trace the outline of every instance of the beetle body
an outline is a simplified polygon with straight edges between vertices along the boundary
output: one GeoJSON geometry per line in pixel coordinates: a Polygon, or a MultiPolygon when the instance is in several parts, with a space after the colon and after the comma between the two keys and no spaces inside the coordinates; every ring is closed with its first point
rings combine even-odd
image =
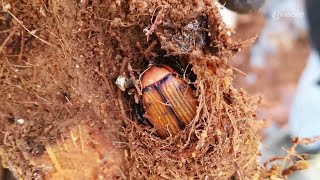
{"type": "Polygon", "coordinates": [[[152,123],[156,129],[157,133],[160,137],[164,138],[170,135],[175,135],[187,125],[190,123],[196,114],[196,109],[198,104],[197,99],[193,94],[192,90],[184,80],[180,78],[178,74],[172,69],[168,66],[164,65],[158,66],[153,65],[144,73],[141,79],[142,91],[142,103],[145,113],[144,117],[148,119],[152,123]]]}

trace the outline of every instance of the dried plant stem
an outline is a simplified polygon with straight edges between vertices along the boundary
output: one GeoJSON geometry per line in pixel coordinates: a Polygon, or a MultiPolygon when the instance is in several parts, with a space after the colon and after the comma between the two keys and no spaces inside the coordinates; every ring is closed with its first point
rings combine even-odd
{"type": "Polygon", "coordinates": [[[0,52],[6,53],[2,51],[4,50],[3,49],[8,42],[15,33],[16,31],[17,30],[13,29],[8,36],[1,45],[0,48],[0,52]]]}
{"type": "Polygon", "coordinates": [[[29,30],[23,23],[24,22],[22,22],[12,13],[8,10],[5,11],[10,14],[25,30],[31,35],[35,37],[35,38],[40,40],[42,42],[50,46],[54,46],[52,44],[46,41],[29,30]]]}

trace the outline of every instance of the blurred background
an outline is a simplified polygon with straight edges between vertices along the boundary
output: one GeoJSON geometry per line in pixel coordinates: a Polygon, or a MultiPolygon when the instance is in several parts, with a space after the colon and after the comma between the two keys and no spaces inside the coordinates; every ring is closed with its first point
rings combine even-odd
{"type": "MultiPolygon", "coordinates": [[[[320,88],[319,84],[320,76],[320,59],[311,42],[313,37],[310,36],[310,28],[314,28],[314,22],[311,27],[310,25],[304,0],[267,0],[263,6],[258,12],[247,14],[237,14],[224,8],[221,10],[224,20],[230,29],[234,34],[234,40],[247,40],[258,35],[256,40],[253,45],[244,49],[239,53],[232,62],[234,67],[247,75],[236,74],[235,84],[237,88],[243,88],[252,95],[262,96],[262,103],[259,108],[257,113],[258,119],[263,120],[261,133],[262,139],[261,154],[262,152],[261,164],[273,157],[281,157],[287,154],[286,150],[292,146],[292,138],[299,136],[310,138],[320,135],[320,122],[317,122],[317,117],[319,117],[320,107],[316,102],[320,102],[320,88]]],[[[319,143],[315,143],[305,146],[298,146],[297,152],[309,154],[308,159],[310,165],[309,169],[293,174],[289,179],[296,180],[300,179],[307,180],[313,180],[320,179],[320,157],[319,152],[320,148],[319,143]]]]}

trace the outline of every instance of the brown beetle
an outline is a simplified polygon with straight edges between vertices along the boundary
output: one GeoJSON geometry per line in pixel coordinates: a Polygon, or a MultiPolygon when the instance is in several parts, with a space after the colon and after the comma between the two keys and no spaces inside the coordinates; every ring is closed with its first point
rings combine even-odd
{"type": "Polygon", "coordinates": [[[192,90],[184,80],[180,78],[178,74],[173,69],[166,65],[153,65],[143,73],[141,80],[142,90],[142,104],[145,112],[144,117],[148,119],[152,123],[156,129],[157,134],[162,138],[168,137],[170,134],[175,135],[187,125],[190,123],[196,114],[196,109],[198,104],[197,99],[193,94],[192,90]]]}

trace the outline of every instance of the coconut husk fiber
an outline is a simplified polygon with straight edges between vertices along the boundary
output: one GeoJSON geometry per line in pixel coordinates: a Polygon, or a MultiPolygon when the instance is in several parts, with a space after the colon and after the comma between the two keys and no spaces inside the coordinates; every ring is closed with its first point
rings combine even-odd
{"type": "Polygon", "coordinates": [[[185,1],[171,0],[119,0],[115,1],[103,0],[64,1],[56,0],[22,0],[16,1],[4,0],[2,4],[0,28],[1,33],[0,76],[1,101],[0,110],[0,152],[3,162],[16,176],[26,179],[56,179],[77,177],[79,179],[203,179],[251,179],[259,177],[260,166],[257,161],[259,157],[259,139],[255,126],[255,109],[259,99],[248,96],[243,90],[235,89],[232,84],[235,70],[228,64],[237,52],[241,50],[243,43],[232,41],[229,32],[222,21],[214,0],[189,0],[185,1]],[[116,86],[115,80],[121,75],[137,81],[150,62],[167,63],[178,60],[182,67],[190,67],[197,78],[192,83],[195,88],[194,92],[198,99],[197,115],[191,123],[177,136],[164,139],[158,137],[153,128],[137,123],[132,105],[135,101],[134,96],[122,91],[116,86]],[[72,173],[79,173],[75,177],[72,173]],[[90,173],[85,173],[88,168],[90,173]]]}

